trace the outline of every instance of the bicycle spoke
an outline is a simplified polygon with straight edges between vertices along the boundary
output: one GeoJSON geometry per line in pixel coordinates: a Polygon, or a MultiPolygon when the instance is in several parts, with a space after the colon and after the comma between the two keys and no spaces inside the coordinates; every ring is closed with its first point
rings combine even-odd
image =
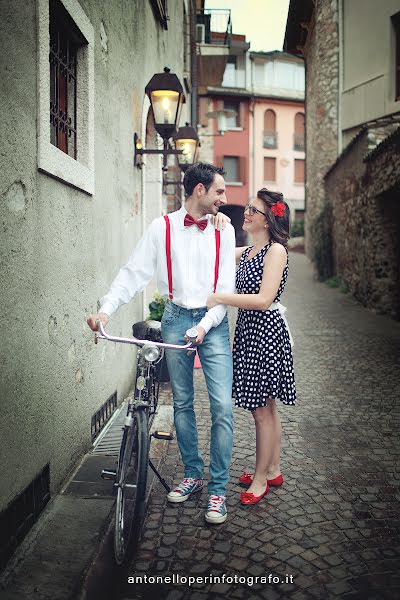
{"type": "Polygon", "coordinates": [[[118,483],[114,544],[116,561],[119,565],[125,560],[129,550],[133,548],[139,536],[144,513],[144,506],[146,489],[148,456],[149,452],[148,419],[146,411],[142,408],[135,411],[133,424],[126,428],[124,435],[125,439],[124,449],[121,458],[120,479],[118,483]]]}

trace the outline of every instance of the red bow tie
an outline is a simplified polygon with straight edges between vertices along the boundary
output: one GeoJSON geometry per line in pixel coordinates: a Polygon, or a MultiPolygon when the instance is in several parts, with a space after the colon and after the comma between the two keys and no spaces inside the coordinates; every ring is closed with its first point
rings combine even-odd
{"type": "Polygon", "coordinates": [[[199,220],[195,220],[190,214],[186,214],[184,220],[184,225],[186,226],[197,225],[198,228],[202,231],[207,227],[208,221],[207,219],[199,220]]]}

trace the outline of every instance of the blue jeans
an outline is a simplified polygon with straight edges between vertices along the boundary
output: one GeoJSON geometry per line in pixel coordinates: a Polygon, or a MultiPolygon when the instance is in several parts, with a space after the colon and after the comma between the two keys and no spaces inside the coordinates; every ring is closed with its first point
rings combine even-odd
{"type": "MultiPolygon", "coordinates": [[[[229,476],[229,470],[232,454],[233,424],[232,397],[232,357],[230,346],[228,320],[226,315],[220,325],[212,328],[206,335],[202,344],[197,347],[205,378],[210,402],[211,422],[210,469],[210,480],[208,484],[208,494],[225,495],[229,476]]],[[[174,417],[177,439],[185,470],[185,477],[196,478],[203,478],[204,464],[198,448],[198,436],[194,406],[194,382],[193,371],[195,354],[187,355],[187,351],[167,350],[166,357],[172,388],[174,404],[174,417]]],[[[167,302],[161,323],[163,342],[177,344],[185,343],[184,337],[186,330],[197,325],[207,311],[207,308],[185,309],[176,305],[171,302],[167,302]]]]}

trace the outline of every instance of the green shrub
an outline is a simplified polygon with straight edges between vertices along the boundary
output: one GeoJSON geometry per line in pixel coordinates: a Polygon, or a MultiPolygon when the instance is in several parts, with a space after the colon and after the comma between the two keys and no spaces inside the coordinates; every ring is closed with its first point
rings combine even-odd
{"type": "Polygon", "coordinates": [[[304,235],[304,220],[296,220],[292,223],[291,227],[291,231],[290,234],[292,238],[297,237],[303,237],[304,235]]]}
{"type": "Polygon", "coordinates": [[[325,280],[325,284],[329,286],[327,287],[334,288],[339,288],[341,283],[338,277],[334,276],[335,277],[331,277],[325,280]]]}
{"type": "Polygon", "coordinates": [[[316,267],[319,280],[324,281],[334,276],[332,245],[332,210],[330,205],[326,203],[321,211],[312,223],[310,227],[311,247],[312,259],[316,267]]]}
{"type": "Polygon", "coordinates": [[[157,292],[155,292],[153,300],[149,304],[150,315],[147,318],[152,320],[161,321],[165,306],[167,300],[157,292]]]}

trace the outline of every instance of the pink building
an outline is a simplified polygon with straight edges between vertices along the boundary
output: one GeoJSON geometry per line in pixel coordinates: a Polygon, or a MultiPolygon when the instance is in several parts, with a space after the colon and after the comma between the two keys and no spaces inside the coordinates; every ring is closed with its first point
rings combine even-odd
{"type": "Polygon", "coordinates": [[[304,219],[304,168],[305,164],[304,123],[304,65],[302,60],[287,53],[275,51],[270,53],[251,52],[250,57],[253,98],[250,107],[250,195],[254,196],[259,188],[265,187],[275,191],[281,191],[290,207],[292,221],[304,219]]]}
{"type": "MultiPolygon", "coordinates": [[[[215,69],[223,63],[209,60],[205,51],[201,54],[203,61],[199,70],[198,107],[198,132],[201,143],[200,160],[211,162],[225,168],[228,205],[222,210],[230,217],[235,228],[237,245],[241,245],[248,242],[242,229],[244,205],[263,187],[282,192],[290,207],[292,221],[304,219],[304,168],[305,164],[304,141],[304,64],[302,59],[284,52],[249,52],[249,46],[244,35],[230,34],[224,66],[216,75],[215,69]]],[[[218,43],[222,34],[210,31],[209,42],[218,43]]]]}

